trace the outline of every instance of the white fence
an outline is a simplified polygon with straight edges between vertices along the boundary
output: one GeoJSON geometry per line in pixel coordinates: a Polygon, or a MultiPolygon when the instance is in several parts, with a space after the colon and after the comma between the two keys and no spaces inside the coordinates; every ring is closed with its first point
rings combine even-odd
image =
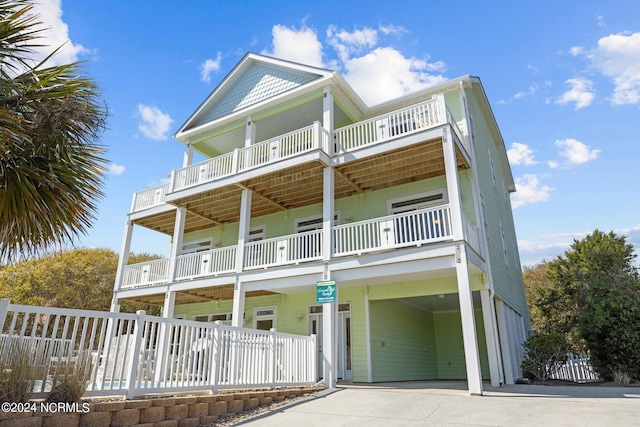
{"type": "Polygon", "coordinates": [[[554,379],[567,380],[575,382],[589,382],[600,381],[599,377],[593,368],[590,362],[590,356],[588,353],[574,354],[569,353],[567,356],[567,360],[562,364],[558,365],[549,378],[554,379]]]}
{"type": "Polygon", "coordinates": [[[148,316],[142,311],[136,314],[114,313],[8,304],[9,300],[3,299],[0,303],[0,320],[3,327],[0,339],[0,367],[4,372],[11,368],[10,353],[19,349],[33,367],[34,383],[34,398],[46,397],[62,373],[85,366],[90,372],[86,395],[126,395],[129,399],[136,395],[152,393],[203,390],[215,391],[225,388],[243,388],[310,385],[316,381],[316,351],[315,336],[302,336],[234,327],[225,325],[148,316]]]}

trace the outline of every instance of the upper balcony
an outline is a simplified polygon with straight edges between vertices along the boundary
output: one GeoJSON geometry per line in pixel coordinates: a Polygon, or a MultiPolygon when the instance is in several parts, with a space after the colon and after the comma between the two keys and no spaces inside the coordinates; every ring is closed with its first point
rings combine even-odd
{"type": "MultiPolygon", "coordinates": [[[[169,277],[171,271],[169,258],[125,266],[122,283],[120,289],[129,289],[210,277],[233,274],[237,271],[248,271],[323,261],[324,252],[322,230],[309,231],[246,243],[242,249],[237,246],[230,246],[176,256],[174,277],[169,277]],[[238,249],[244,251],[243,264],[236,267],[238,249]]],[[[383,251],[396,250],[449,241],[453,239],[453,225],[449,205],[444,205],[335,226],[331,229],[331,260],[351,256],[360,256],[383,251]]],[[[464,238],[471,247],[479,251],[478,231],[471,221],[464,216],[463,221],[464,238]]]]}
{"type": "MultiPolygon", "coordinates": [[[[458,125],[445,103],[444,95],[439,95],[430,100],[350,125],[336,129],[331,136],[317,121],[311,125],[244,148],[237,148],[230,152],[205,161],[172,171],[170,183],[135,193],[131,213],[137,213],[169,203],[180,203],[188,195],[196,194],[200,191],[209,191],[218,183],[223,184],[237,178],[239,185],[244,185],[241,181],[287,168],[295,172],[303,171],[310,168],[303,166],[309,162],[311,153],[321,154],[325,162],[339,159],[344,171],[337,170],[345,178],[349,172],[347,164],[357,159],[352,154],[370,147],[380,146],[382,149],[384,143],[410,137],[449,124],[460,141],[466,144],[458,125]],[[294,171],[291,166],[298,166],[294,171]]],[[[346,183],[356,191],[363,191],[355,182],[346,183]]],[[[388,156],[389,161],[393,161],[393,156],[388,156]]],[[[418,137],[415,142],[422,142],[418,137]]]]}

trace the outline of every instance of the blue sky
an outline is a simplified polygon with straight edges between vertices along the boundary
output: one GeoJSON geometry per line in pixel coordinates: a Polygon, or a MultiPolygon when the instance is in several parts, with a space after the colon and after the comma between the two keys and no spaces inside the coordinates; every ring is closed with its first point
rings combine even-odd
{"type": "MultiPolygon", "coordinates": [[[[65,1],[41,0],[36,8],[48,28],[47,42],[54,46],[66,43],[56,61],[86,60],[87,73],[97,80],[111,115],[101,142],[107,147],[110,170],[98,216],[89,234],[76,240],[76,246],[105,247],[119,251],[125,220],[134,192],[164,182],[171,170],[181,166],[183,147],[171,136],[248,50],[339,71],[369,105],[451,78],[471,73],[481,78],[503,136],[518,191],[511,196],[522,264],[527,265],[562,254],[575,238],[581,238],[596,228],[628,236],[628,241],[640,248],[640,204],[637,169],[640,161],[640,1],[616,1],[412,1],[398,2],[362,1],[340,2],[242,1],[65,1]]],[[[136,227],[131,249],[168,255],[169,239],[165,236],[136,227]]]]}

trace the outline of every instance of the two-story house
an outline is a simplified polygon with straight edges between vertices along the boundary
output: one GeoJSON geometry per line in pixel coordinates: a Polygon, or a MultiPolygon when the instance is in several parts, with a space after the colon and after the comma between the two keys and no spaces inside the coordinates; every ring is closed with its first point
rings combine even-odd
{"type": "Polygon", "coordinates": [[[361,382],[467,378],[471,394],[482,393],[482,379],[490,379],[493,384],[511,383],[521,375],[522,342],[530,328],[509,195],[515,189],[502,138],[479,77],[465,76],[374,106],[367,106],[337,72],[248,53],[178,130],[174,138],[184,145],[183,166],[172,171],[168,184],[135,193],[126,224],[114,294],[113,311],[126,299],[162,305],[164,316],[204,321],[221,321],[240,326],[318,336],[318,375],[330,386],[339,378],[361,382]],[[172,236],[170,257],[147,263],[127,265],[134,225],[172,236]],[[319,282],[324,285],[335,283],[336,303],[319,303],[319,282]],[[206,160],[194,163],[194,152],[206,160]]]}

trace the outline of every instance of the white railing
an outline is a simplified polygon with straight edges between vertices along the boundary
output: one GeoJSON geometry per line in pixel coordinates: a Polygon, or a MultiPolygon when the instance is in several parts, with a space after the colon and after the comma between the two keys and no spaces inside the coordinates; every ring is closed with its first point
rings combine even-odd
{"type": "Polygon", "coordinates": [[[474,249],[480,254],[483,255],[483,251],[481,247],[479,242],[480,242],[478,230],[476,226],[463,214],[463,218],[464,234],[465,239],[470,245],[474,249]]]}
{"type": "Polygon", "coordinates": [[[123,273],[122,287],[130,287],[149,286],[157,284],[166,283],[168,280],[169,268],[169,258],[124,266],[123,273]]]}
{"type": "Polygon", "coordinates": [[[230,175],[235,172],[234,165],[234,153],[228,153],[184,168],[178,169],[173,171],[171,181],[171,191],[176,191],[219,179],[230,175]]]}
{"type": "Polygon", "coordinates": [[[321,149],[328,153],[329,134],[318,121],[312,125],[241,149],[237,149],[232,152],[183,168],[175,170],[172,174],[171,191],[176,191],[212,181],[240,172],[292,157],[316,149],[321,149]]]}
{"type": "Polygon", "coordinates": [[[365,253],[378,250],[408,246],[412,246],[450,239],[453,235],[453,230],[449,207],[445,205],[439,207],[420,210],[337,226],[333,228],[334,248],[334,255],[339,256],[365,253]]]}
{"type": "Polygon", "coordinates": [[[348,126],[343,127],[335,130],[335,154],[351,151],[362,147],[435,127],[446,123],[447,116],[440,111],[442,102],[437,98],[426,102],[348,126]]]}
{"type": "Polygon", "coordinates": [[[45,398],[63,374],[71,370],[83,376],[87,390],[84,396],[125,395],[129,398],[142,394],[184,391],[207,390],[215,391],[223,388],[270,387],[314,384],[316,377],[316,336],[300,336],[269,331],[261,331],[216,324],[148,316],[143,311],[133,314],[15,305],[0,299],[0,324],[4,326],[0,347],[0,368],[6,373],[17,354],[27,358],[33,370],[33,398],[45,398]]]}
{"type": "Polygon", "coordinates": [[[552,379],[556,379],[567,380],[575,382],[594,382],[600,380],[598,375],[595,371],[590,362],[590,354],[586,353],[576,354],[568,353],[566,361],[557,365],[552,371],[550,377],[552,379]]]}
{"type": "Polygon", "coordinates": [[[227,247],[188,254],[178,256],[176,260],[176,280],[190,279],[234,272],[235,270],[237,245],[231,247],[227,247]]]}
{"type": "Polygon", "coordinates": [[[132,208],[132,212],[140,211],[145,209],[163,204],[165,199],[165,195],[169,189],[169,183],[146,189],[142,191],[134,193],[134,199],[132,208]]]}
{"type": "Polygon", "coordinates": [[[314,230],[306,232],[248,243],[245,246],[245,258],[244,267],[248,269],[255,268],[264,268],[268,267],[322,259],[323,254],[322,249],[322,230],[314,230]]]}

